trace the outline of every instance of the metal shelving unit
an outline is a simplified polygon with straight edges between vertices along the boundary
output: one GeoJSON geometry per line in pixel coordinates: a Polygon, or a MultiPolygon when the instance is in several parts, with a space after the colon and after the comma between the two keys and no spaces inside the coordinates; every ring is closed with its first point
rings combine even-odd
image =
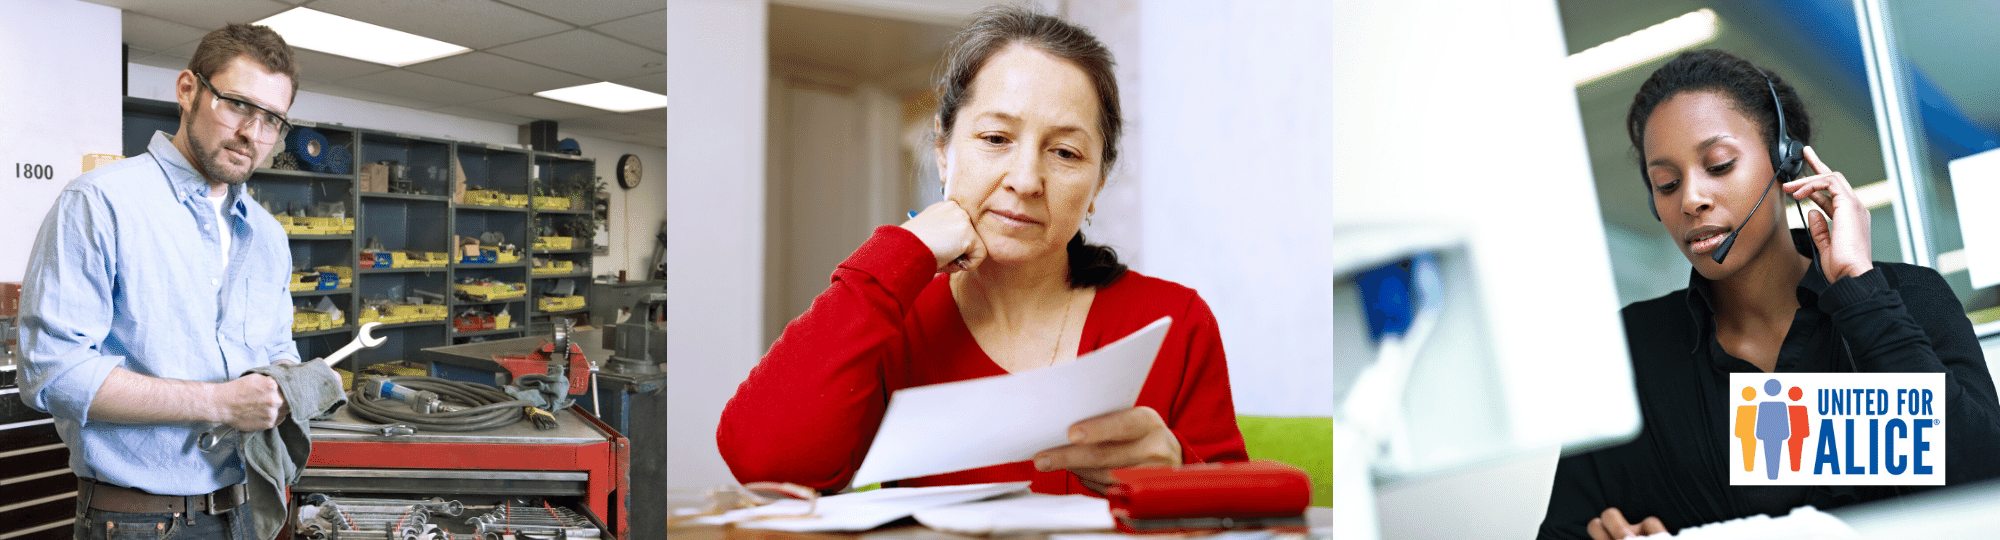
{"type": "MultiPolygon", "coordinates": [[[[353,367],[416,357],[420,349],[470,341],[523,336],[552,316],[576,316],[588,309],[540,313],[533,309],[544,287],[572,278],[577,296],[588,294],[591,249],[533,250],[534,231],[553,231],[562,220],[588,215],[590,209],[551,210],[484,204],[464,204],[463,191],[480,188],[529,197],[549,185],[541,179],[596,176],[596,161],[569,155],[308,121],[294,121],[325,136],[329,147],[347,150],[345,172],[257,169],[249,184],[255,200],[280,214],[325,203],[340,203],[356,225],[352,232],[333,234],[287,234],[295,268],[342,267],[352,271],[354,284],[336,289],[293,291],[293,301],[315,303],[327,298],[344,312],[340,327],[293,333],[302,358],[326,356],[350,340],[366,299],[390,295],[411,296],[418,290],[446,296],[446,320],[397,323],[380,327],[389,343],[357,354],[353,367]],[[446,253],[451,262],[443,267],[360,268],[360,256],[370,237],[379,240],[386,249],[446,253]],[[476,237],[493,230],[522,250],[520,263],[461,263],[457,243],[461,237],[476,237]],[[520,297],[488,302],[457,298],[451,285],[468,278],[527,284],[528,292],[520,297]],[[360,170],[377,160],[403,163],[407,184],[393,186],[401,193],[363,192],[360,170]],[[510,314],[511,328],[458,332],[450,319],[471,308],[510,314]],[[554,275],[532,275],[531,263],[536,256],[572,262],[576,271],[554,275]]],[[[154,130],[176,131],[178,108],[171,102],[126,97],[124,143],[126,155],[142,153],[154,130]]]]}

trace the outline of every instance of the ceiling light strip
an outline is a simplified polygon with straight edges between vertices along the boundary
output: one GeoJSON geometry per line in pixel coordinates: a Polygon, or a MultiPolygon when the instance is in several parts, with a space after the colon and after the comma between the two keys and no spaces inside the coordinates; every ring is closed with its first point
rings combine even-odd
{"type": "Polygon", "coordinates": [[[1631,68],[1652,60],[1713,40],[1719,30],[1719,19],[1711,9],[1703,8],[1621,37],[1569,56],[1564,62],[1574,84],[1579,86],[1631,68]]]}
{"type": "Polygon", "coordinates": [[[305,8],[295,8],[255,22],[277,31],[289,45],[384,65],[402,67],[468,52],[469,48],[352,19],[305,8]]]}
{"type": "Polygon", "coordinates": [[[565,88],[535,92],[537,96],[609,111],[622,113],[667,107],[668,103],[668,96],[608,82],[600,82],[565,88]]]}

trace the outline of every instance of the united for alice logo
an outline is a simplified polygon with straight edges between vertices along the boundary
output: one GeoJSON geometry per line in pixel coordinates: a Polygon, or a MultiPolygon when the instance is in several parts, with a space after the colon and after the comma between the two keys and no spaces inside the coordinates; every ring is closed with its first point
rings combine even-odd
{"type": "Polygon", "coordinates": [[[1731,373],[1731,394],[1728,406],[1730,485],[1944,485],[1946,474],[1944,373],[1731,373]]]}

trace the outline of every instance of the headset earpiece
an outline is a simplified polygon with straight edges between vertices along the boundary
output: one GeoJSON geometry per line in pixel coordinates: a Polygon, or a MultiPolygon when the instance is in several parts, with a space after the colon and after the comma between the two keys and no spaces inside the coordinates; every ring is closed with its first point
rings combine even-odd
{"type": "Polygon", "coordinates": [[[1782,102],[1775,90],[1775,84],[1766,71],[1759,69],[1759,73],[1765,78],[1772,97],[1776,120],[1776,134],[1772,157],[1773,171],[1779,182],[1788,182],[1799,177],[1804,165],[1803,156],[1803,145],[1790,137],[1786,125],[1782,102]]]}
{"type": "Polygon", "coordinates": [[[1804,167],[1803,145],[1792,139],[1787,135],[1781,135],[1778,141],[1776,156],[1777,160],[1775,172],[1780,176],[1782,182],[1789,182],[1798,178],[1802,175],[1804,167]]]}

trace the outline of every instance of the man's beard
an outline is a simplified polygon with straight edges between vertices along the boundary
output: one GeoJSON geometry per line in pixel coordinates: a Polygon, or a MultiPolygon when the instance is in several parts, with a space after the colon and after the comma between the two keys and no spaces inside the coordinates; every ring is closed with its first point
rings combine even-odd
{"type": "Polygon", "coordinates": [[[257,160],[253,160],[250,166],[240,173],[230,172],[223,163],[223,153],[228,151],[221,143],[210,149],[205,143],[204,139],[195,134],[193,129],[189,129],[189,143],[196,153],[197,167],[211,181],[233,186],[246,183],[256,168],[257,160]]]}

